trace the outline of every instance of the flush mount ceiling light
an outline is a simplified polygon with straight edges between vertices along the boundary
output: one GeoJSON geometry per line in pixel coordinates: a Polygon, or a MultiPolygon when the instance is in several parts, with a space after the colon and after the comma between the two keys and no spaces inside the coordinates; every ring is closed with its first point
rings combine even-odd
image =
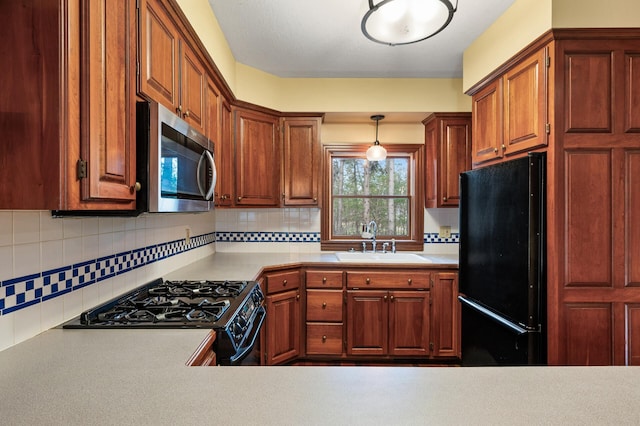
{"type": "Polygon", "coordinates": [[[385,115],[374,115],[369,118],[376,121],[376,138],[374,144],[367,149],[366,153],[366,157],[368,161],[378,161],[386,159],[387,153],[386,149],[380,145],[378,138],[378,124],[380,120],[384,119],[385,115]]]}
{"type": "Polygon", "coordinates": [[[449,0],[383,0],[374,5],[373,0],[369,0],[369,9],[362,19],[361,28],[365,36],[375,42],[392,46],[409,44],[419,42],[431,37],[443,30],[450,23],[457,8],[458,0],[456,0],[455,8],[449,0]]]}

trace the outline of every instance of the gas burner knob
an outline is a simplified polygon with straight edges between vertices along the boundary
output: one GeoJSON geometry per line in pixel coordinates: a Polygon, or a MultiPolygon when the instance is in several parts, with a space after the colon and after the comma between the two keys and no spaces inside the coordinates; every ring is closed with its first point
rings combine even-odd
{"type": "Polygon", "coordinates": [[[236,324],[238,324],[243,330],[245,329],[247,325],[247,321],[244,317],[240,316],[238,316],[235,320],[236,324]]]}
{"type": "Polygon", "coordinates": [[[239,323],[236,319],[232,327],[232,334],[237,337],[240,336],[242,336],[243,332],[243,328],[239,323]]]}

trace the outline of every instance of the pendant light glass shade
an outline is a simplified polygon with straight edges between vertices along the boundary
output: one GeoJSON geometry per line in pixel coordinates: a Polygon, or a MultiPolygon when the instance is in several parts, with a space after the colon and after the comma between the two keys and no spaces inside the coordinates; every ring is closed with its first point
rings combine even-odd
{"type": "Polygon", "coordinates": [[[392,46],[409,44],[419,42],[431,37],[443,30],[451,21],[457,9],[457,0],[455,8],[449,0],[383,0],[374,5],[373,0],[369,0],[369,9],[363,18],[361,25],[362,31],[366,37],[375,42],[392,46]]]}
{"type": "Polygon", "coordinates": [[[384,118],[384,115],[372,115],[371,119],[376,121],[376,138],[374,144],[367,149],[366,153],[366,157],[368,161],[380,161],[386,159],[387,153],[386,149],[381,145],[378,139],[378,124],[380,120],[384,118]]]}

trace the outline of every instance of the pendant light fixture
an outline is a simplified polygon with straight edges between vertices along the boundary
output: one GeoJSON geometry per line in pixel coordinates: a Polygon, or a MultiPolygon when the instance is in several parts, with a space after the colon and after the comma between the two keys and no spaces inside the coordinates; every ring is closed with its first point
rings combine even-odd
{"type": "Polygon", "coordinates": [[[457,9],[458,0],[454,8],[450,0],[383,0],[374,5],[373,0],[369,0],[369,9],[362,19],[361,28],[365,36],[375,42],[392,46],[409,44],[419,42],[431,37],[440,32],[450,23],[457,9]]]}
{"type": "Polygon", "coordinates": [[[380,145],[378,138],[378,124],[380,120],[384,119],[385,115],[373,115],[369,118],[376,121],[376,136],[374,144],[367,149],[366,153],[366,157],[368,161],[380,161],[386,159],[387,153],[386,149],[380,145]]]}

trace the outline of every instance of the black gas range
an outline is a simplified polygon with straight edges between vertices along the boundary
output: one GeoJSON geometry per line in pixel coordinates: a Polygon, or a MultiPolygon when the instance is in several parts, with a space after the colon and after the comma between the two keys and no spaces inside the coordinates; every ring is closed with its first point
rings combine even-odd
{"type": "Polygon", "coordinates": [[[210,281],[206,280],[166,281],[162,279],[157,279],[85,312],[78,317],[64,324],[63,328],[70,329],[151,328],[207,328],[217,330],[215,349],[219,364],[239,364],[254,348],[261,327],[265,317],[264,296],[257,281],[210,281]]]}

